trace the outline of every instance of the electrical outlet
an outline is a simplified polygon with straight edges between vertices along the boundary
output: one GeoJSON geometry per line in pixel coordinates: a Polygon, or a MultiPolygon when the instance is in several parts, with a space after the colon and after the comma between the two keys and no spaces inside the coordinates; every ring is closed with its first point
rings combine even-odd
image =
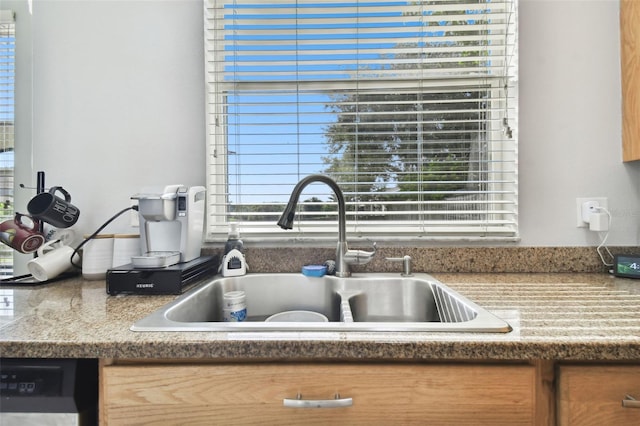
{"type": "Polygon", "coordinates": [[[586,207],[587,212],[595,209],[595,207],[600,207],[608,209],[608,201],[606,197],[585,197],[581,198],[576,198],[577,227],[584,228],[588,228],[589,224],[583,219],[583,211],[586,207]],[[586,205],[585,207],[585,203],[589,203],[586,205]]]}

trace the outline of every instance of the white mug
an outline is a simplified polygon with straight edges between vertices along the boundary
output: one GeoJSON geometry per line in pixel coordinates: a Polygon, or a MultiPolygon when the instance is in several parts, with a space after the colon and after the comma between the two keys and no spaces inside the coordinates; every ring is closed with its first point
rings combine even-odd
{"type": "Polygon", "coordinates": [[[72,245],[76,237],[76,233],[73,228],[66,228],[62,229],[53,227],[48,224],[44,224],[44,232],[46,242],[54,240],[58,240],[61,245],[72,245]]]}
{"type": "Polygon", "coordinates": [[[39,281],[46,281],[54,278],[67,270],[72,266],[71,261],[71,257],[75,249],[66,245],[60,245],[60,241],[54,240],[46,243],[38,249],[38,256],[27,263],[27,267],[32,276],[39,281]],[[57,243],[60,246],[53,249],[44,254],[44,248],[52,246],[57,243]]]}

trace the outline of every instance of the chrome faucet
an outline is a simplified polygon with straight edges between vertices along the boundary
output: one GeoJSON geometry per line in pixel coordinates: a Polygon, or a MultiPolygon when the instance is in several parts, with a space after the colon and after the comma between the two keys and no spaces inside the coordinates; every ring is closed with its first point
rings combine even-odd
{"type": "Polygon", "coordinates": [[[296,207],[301,192],[307,185],[313,182],[322,182],[328,185],[332,189],[336,196],[338,203],[338,220],[339,224],[338,235],[338,240],[336,254],[336,276],[341,277],[347,277],[351,275],[349,265],[354,264],[366,264],[372,259],[376,251],[376,246],[374,242],[373,247],[373,251],[369,252],[360,250],[349,250],[346,241],[346,210],[344,196],[341,190],[335,181],[324,175],[314,174],[301,179],[295,187],[292,192],[288,203],[278,222],[279,226],[284,229],[292,229],[292,225],[294,220],[296,207]]]}

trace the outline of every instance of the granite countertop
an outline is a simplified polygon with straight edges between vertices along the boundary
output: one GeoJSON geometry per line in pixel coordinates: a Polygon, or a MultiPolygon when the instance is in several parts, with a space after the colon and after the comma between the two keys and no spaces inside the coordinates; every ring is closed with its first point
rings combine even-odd
{"type": "Polygon", "coordinates": [[[515,330],[505,334],[477,333],[295,332],[133,332],[128,329],[134,322],[172,300],[176,296],[107,296],[104,281],[87,281],[79,278],[32,287],[0,287],[0,353],[2,357],[69,358],[177,358],[231,360],[413,360],[445,359],[526,360],[538,359],[563,360],[640,360],[640,281],[616,278],[603,274],[458,274],[442,273],[432,275],[455,290],[508,321],[515,330]]]}

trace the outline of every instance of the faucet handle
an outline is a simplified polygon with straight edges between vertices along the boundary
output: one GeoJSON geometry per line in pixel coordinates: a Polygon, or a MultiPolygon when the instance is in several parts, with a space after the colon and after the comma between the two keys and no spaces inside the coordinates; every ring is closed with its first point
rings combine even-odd
{"type": "Polygon", "coordinates": [[[405,256],[397,258],[390,257],[386,258],[386,260],[396,262],[402,262],[403,264],[403,271],[400,276],[413,276],[412,271],[412,260],[411,256],[407,255],[405,255],[405,256]]]}
{"type": "Polygon", "coordinates": [[[358,250],[350,250],[350,249],[345,252],[343,257],[347,264],[365,264],[371,261],[371,260],[375,255],[377,251],[377,246],[375,242],[373,244],[373,251],[369,252],[370,251],[358,250]]]}

